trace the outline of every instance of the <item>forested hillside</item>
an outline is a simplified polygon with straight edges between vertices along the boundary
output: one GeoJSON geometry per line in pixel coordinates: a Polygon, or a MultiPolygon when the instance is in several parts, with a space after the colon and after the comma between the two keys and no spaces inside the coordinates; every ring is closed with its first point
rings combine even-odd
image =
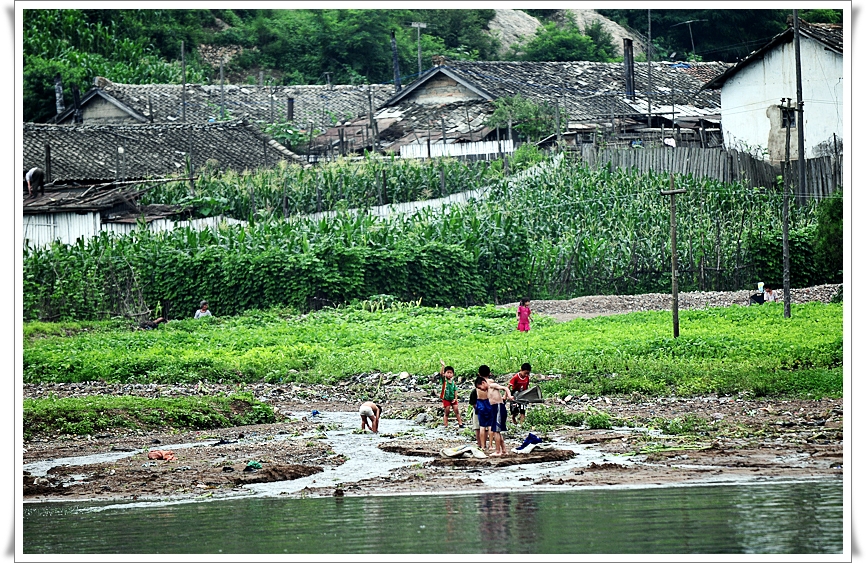
{"type": "MultiPolygon", "coordinates": [[[[120,83],[178,83],[182,80],[181,43],[184,47],[187,82],[205,83],[219,81],[219,61],[224,60],[227,79],[232,83],[257,83],[260,73],[265,84],[345,84],[386,83],[395,79],[390,34],[395,34],[402,83],[408,83],[418,74],[420,44],[422,70],[432,66],[432,54],[459,60],[617,60],[612,36],[598,24],[580,26],[566,10],[524,10],[540,23],[534,34],[504,48],[500,41],[506,34],[491,23],[498,10],[423,10],[403,9],[369,10],[358,9],[296,10],[225,9],[171,10],[24,9],[23,50],[24,121],[45,121],[55,114],[54,77],[58,74],[63,81],[67,108],[72,102],[71,85],[86,91],[98,75],[120,83]],[[413,22],[425,23],[425,28],[411,27],[413,22]]],[[[677,52],[679,58],[698,57],[704,60],[736,60],[784,28],[788,10],[653,10],[653,40],[658,58],[677,52]],[[676,25],[692,20],[692,36],[688,25],[676,25]]],[[[647,31],[647,10],[599,10],[604,15],[644,35],[647,31]]],[[[841,16],[838,10],[804,10],[804,18],[814,21],[830,21],[841,16]]]]}

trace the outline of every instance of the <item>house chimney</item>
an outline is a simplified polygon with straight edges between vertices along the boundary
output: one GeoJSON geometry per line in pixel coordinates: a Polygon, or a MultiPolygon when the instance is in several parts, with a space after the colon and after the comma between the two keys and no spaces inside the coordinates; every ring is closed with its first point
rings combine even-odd
{"type": "Polygon", "coordinates": [[[395,83],[395,92],[399,92],[401,89],[400,75],[398,59],[398,54],[395,35],[395,31],[391,31],[391,44],[393,56],[394,77],[395,83]]]}
{"type": "Polygon", "coordinates": [[[80,94],[77,85],[73,85],[72,88],[73,93],[74,111],[74,123],[83,123],[83,119],[82,114],[80,107],[80,94]]]}
{"type": "Polygon", "coordinates": [[[287,97],[287,112],[286,121],[294,121],[294,98],[290,97],[287,97]]]}
{"type": "Polygon", "coordinates": [[[623,38],[623,47],[625,71],[625,82],[626,96],[633,101],[636,99],[635,90],[634,59],[633,48],[633,41],[629,38],[623,38]]]}
{"type": "Polygon", "coordinates": [[[63,96],[62,80],[59,73],[57,73],[54,78],[55,88],[56,103],[56,107],[57,115],[59,115],[65,111],[65,107],[64,103],[63,96]]]}

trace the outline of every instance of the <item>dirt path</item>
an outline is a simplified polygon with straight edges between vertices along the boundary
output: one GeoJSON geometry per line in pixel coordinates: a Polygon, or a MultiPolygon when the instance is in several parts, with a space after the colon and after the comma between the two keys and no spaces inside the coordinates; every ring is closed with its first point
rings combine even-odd
{"type": "MultiPolygon", "coordinates": [[[[548,454],[510,454],[502,458],[451,460],[440,455],[442,448],[474,443],[472,430],[441,426],[442,407],[430,377],[401,374],[359,374],[340,386],[250,384],[243,388],[273,407],[279,421],[273,424],[193,432],[114,431],[88,436],[36,436],[24,443],[24,500],[165,499],[251,495],[251,483],[306,480],[296,495],[365,495],[433,492],[445,488],[469,491],[518,486],[535,488],[735,481],[744,479],[837,477],[842,475],[843,399],[799,400],[752,400],[734,396],[682,398],[614,397],[547,398],[544,403],[572,411],[601,410],[629,425],[600,430],[565,426],[537,434],[556,449],[548,454]],[[373,478],[347,479],[338,486],[315,481],[318,474],[343,465],[351,456],[333,451],[333,439],[341,424],[329,423],[331,413],[356,413],[361,400],[379,388],[384,414],[377,447],[393,456],[413,456],[412,461],[373,478]],[[177,458],[171,461],[148,459],[148,451],[171,449],[177,458]],[[681,433],[664,434],[659,429],[676,418],[681,433]],[[97,454],[102,458],[68,459],[97,454]]],[[[159,397],[204,395],[238,390],[230,385],[109,384],[95,383],[23,385],[25,397],[115,395],[159,397]]],[[[669,295],[607,296],[556,302],[533,301],[534,310],[564,318],[667,307],[669,295]]],[[[682,308],[730,304],[747,300],[748,292],[680,294],[682,308]]],[[[821,286],[791,292],[794,302],[831,299],[838,286],[821,286]]],[[[505,436],[508,451],[519,445],[532,428],[512,426],[505,436]]],[[[358,421],[342,427],[343,439],[361,439],[358,421]]],[[[468,394],[468,381],[460,386],[468,394]]]]}

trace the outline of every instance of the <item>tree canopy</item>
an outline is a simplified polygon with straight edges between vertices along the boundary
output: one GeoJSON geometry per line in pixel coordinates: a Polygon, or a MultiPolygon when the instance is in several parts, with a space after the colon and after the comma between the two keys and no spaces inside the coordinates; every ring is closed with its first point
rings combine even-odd
{"type": "MultiPolygon", "coordinates": [[[[395,34],[403,84],[410,82],[418,74],[418,48],[420,39],[422,71],[432,67],[431,55],[441,55],[453,60],[497,60],[500,44],[488,27],[496,12],[491,9],[347,9],[218,9],[170,9],[24,9],[23,61],[24,120],[45,121],[55,114],[54,77],[59,74],[65,86],[66,107],[72,103],[71,84],[85,92],[96,76],[127,83],[181,83],[181,41],[184,46],[187,82],[212,83],[219,79],[219,64],[201,57],[200,45],[243,48],[241,52],[226,59],[225,70],[232,83],[256,83],[260,71],[268,84],[385,83],[393,80],[390,34],[395,34]],[[419,34],[412,21],[426,24],[419,34]]],[[[690,52],[693,37],[696,51],[703,60],[737,60],[784,28],[789,10],[652,10],[654,43],[659,54],[690,52]],[[689,25],[676,25],[692,20],[690,36],[689,25]]],[[[613,61],[616,57],[610,35],[597,23],[581,29],[560,10],[526,10],[546,22],[534,36],[526,38],[506,58],[531,61],[561,61],[572,60],[613,61]]],[[[599,10],[602,14],[641,32],[646,32],[647,10],[599,10]]],[[[807,21],[839,21],[842,13],[838,9],[803,10],[801,16],[807,21]]]]}

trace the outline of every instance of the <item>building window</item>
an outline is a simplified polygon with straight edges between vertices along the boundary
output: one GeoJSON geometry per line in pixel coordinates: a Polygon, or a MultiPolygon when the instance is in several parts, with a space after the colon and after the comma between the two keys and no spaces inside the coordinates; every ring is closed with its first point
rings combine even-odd
{"type": "Polygon", "coordinates": [[[797,127],[796,118],[796,110],[793,108],[781,108],[781,125],[783,129],[788,127],[795,128],[797,127]]]}

